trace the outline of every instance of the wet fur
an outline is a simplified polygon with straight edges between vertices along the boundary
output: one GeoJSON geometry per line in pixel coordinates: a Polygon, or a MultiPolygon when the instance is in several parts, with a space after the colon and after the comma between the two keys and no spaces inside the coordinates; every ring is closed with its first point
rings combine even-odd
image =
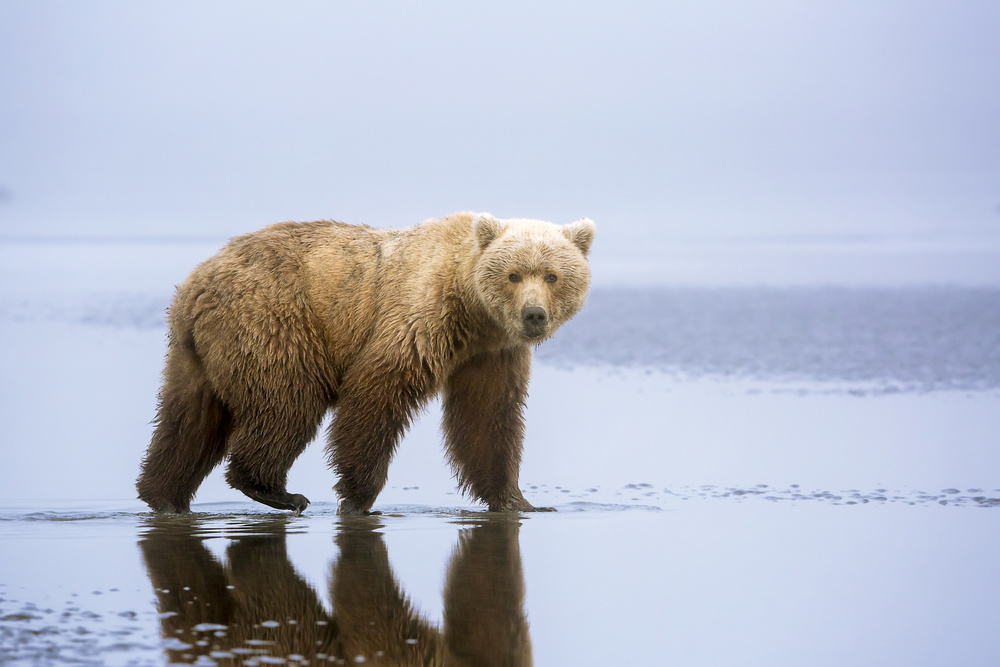
{"type": "Polygon", "coordinates": [[[139,497],[157,511],[185,512],[206,475],[228,455],[227,482],[251,498],[275,508],[302,511],[309,500],[285,490],[288,469],[316,433],[327,410],[336,409],[328,440],[328,460],[340,479],[336,486],[343,513],[367,513],[384,485],[393,452],[417,410],[437,393],[444,392],[444,429],[448,456],[462,488],[495,511],[532,509],[517,487],[523,436],[523,410],[530,372],[531,346],[548,337],[582,306],[590,283],[586,255],[593,237],[593,223],[587,220],[561,227],[531,220],[498,220],[486,214],[461,213],[402,230],[375,229],[333,222],[281,223],[235,239],[202,265],[179,287],[169,313],[168,352],[155,431],[137,482],[139,497]],[[545,308],[549,317],[544,336],[526,338],[519,315],[527,305],[545,308]],[[525,278],[514,285],[507,277],[512,270],[525,278]],[[543,277],[558,272],[559,281],[548,285],[543,277]]]}

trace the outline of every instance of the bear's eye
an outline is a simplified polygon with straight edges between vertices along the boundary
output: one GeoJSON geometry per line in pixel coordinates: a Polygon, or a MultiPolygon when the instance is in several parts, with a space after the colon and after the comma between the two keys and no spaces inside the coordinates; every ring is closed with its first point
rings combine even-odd
{"type": "Polygon", "coordinates": [[[548,273],[550,274],[546,274],[544,278],[545,282],[550,283],[555,283],[557,280],[557,276],[552,273],[548,273]]]}
{"type": "Polygon", "coordinates": [[[518,283],[522,281],[522,279],[520,275],[516,273],[511,273],[509,276],[509,281],[513,283],[518,283]]]}

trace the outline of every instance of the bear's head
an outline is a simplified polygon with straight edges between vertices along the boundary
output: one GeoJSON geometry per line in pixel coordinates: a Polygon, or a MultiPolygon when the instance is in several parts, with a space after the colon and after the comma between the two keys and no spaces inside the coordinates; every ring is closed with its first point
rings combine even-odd
{"type": "Polygon", "coordinates": [[[594,222],[586,218],[564,226],[536,220],[514,219],[500,220],[483,212],[472,219],[472,230],[480,252],[474,271],[475,288],[487,310],[512,338],[536,344],[550,336],[583,306],[590,285],[590,271],[587,257],[595,232],[594,222]]]}

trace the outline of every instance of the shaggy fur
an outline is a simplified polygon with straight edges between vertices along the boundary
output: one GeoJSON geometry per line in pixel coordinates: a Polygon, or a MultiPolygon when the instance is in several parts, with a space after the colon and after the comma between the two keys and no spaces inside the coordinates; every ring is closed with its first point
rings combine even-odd
{"type": "Polygon", "coordinates": [[[375,229],[327,221],[278,224],[235,239],[198,267],[179,288],[169,312],[169,346],[155,430],[137,484],[140,498],[157,511],[185,512],[204,477],[228,455],[227,481],[250,498],[275,508],[302,511],[309,500],[285,490],[287,471],[317,430],[327,410],[336,409],[328,444],[329,462],[339,477],[340,512],[347,514],[367,513],[384,485],[393,452],[415,412],[433,396],[443,391],[446,448],[461,488],[496,511],[533,509],[517,487],[523,436],[523,410],[530,370],[531,347],[548,337],[583,305],[589,286],[588,252],[594,235],[594,223],[585,219],[563,227],[534,220],[498,220],[487,214],[461,213],[402,230],[375,229]]]}

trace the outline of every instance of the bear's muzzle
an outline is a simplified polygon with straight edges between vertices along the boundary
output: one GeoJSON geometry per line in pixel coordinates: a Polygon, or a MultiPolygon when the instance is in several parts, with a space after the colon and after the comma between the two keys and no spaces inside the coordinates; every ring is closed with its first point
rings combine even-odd
{"type": "Polygon", "coordinates": [[[544,308],[537,306],[525,306],[521,312],[521,318],[524,334],[527,338],[536,338],[545,334],[548,322],[548,317],[544,308]]]}

